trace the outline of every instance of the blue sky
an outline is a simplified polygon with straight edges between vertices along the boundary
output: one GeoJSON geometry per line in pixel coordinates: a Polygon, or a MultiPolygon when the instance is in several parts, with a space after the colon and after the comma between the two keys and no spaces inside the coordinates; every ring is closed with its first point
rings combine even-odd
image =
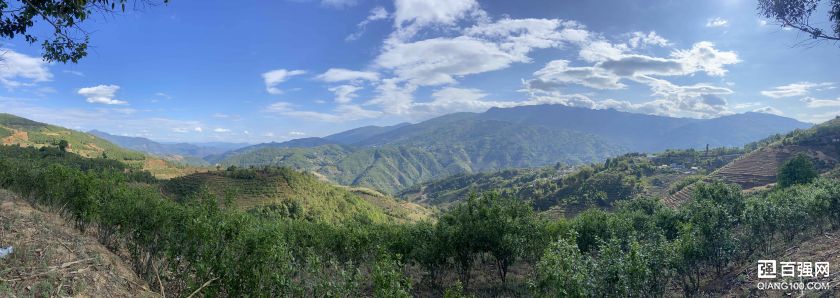
{"type": "Polygon", "coordinates": [[[551,103],[683,117],[706,118],[751,111],[772,113],[816,123],[840,114],[839,46],[829,43],[809,43],[806,36],[757,17],[753,0],[669,1],[547,1],[402,0],[388,1],[343,0],[301,1],[171,1],[169,5],[133,9],[124,14],[94,17],[82,26],[91,33],[91,54],[77,64],[48,64],[40,60],[40,47],[17,40],[2,41],[3,60],[0,64],[0,111],[81,130],[97,129],[116,134],[147,137],[159,141],[203,141],[266,142],[329,134],[360,126],[415,122],[448,113],[463,111],[479,112],[491,107],[551,103]]]}

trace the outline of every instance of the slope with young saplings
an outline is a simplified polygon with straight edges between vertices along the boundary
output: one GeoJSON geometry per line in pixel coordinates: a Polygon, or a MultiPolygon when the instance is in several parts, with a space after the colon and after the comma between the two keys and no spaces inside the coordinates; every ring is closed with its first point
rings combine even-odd
{"type": "Polygon", "coordinates": [[[184,202],[206,191],[228,200],[239,209],[262,213],[266,212],[286,217],[320,221],[336,222],[354,219],[362,219],[377,222],[397,221],[402,222],[423,219],[431,215],[431,211],[419,205],[407,202],[400,202],[370,189],[337,186],[321,180],[315,175],[286,168],[267,167],[259,169],[248,169],[232,167],[226,170],[197,173],[175,178],[161,182],[161,191],[170,197],[184,202]]]}
{"type": "Polygon", "coordinates": [[[139,278],[122,260],[99,243],[93,237],[81,234],[63,219],[54,213],[42,212],[11,192],[0,189],[0,247],[12,246],[13,253],[0,259],[0,297],[159,297],[156,293],[151,292],[146,282],[139,278]]]}
{"type": "MultiPolygon", "coordinates": [[[[737,159],[715,171],[703,179],[707,181],[716,180],[737,184],[744,190],[748,190],[767,186],[776,183],[779,168],[782,164],[793,156],[801,153],[809,156],[821,172],[832,169],[840,159],[840,118],[836,118],[807,130],[798,130],[783,136],[775,136],[761,142],[768,144],[737,159]]],[[[667,206],[676,207],[690,199],[693,188],[690,184],[677,192],[662,199],[667,206]]]]}

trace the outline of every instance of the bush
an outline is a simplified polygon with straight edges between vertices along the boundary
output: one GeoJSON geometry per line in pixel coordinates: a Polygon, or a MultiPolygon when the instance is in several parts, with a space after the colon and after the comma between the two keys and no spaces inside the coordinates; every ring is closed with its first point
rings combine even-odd
{"type": "Polygon", "coordinates": [[[798,184],[802,184],[809,183],[815,179],[818,175],[818,174],[812,161],[807,155],[800,153],[786,161],[779,169],[777,181],[778,185],[783,188],[798,184]]]}
{"type": "Polygon", "coordinates": [[[534,292],[541,297],[583,297],[590,296],[590,282],[592,266],[589,259],[582,255],[577,247],[574,240],[559,239],[547,248],[542,258],[536,266],[536,279],[532,285],[534,292]]]}

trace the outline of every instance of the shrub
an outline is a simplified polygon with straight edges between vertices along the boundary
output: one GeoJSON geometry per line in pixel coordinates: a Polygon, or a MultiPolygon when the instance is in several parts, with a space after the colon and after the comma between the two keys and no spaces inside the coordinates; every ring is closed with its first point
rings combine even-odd
{"type": "Polygon", "coordinates": [[[792,185],[809,183],[815,179],[818,175],[813,163],[809,157],[804,154],[800,153],[786,161],[779,169],[777,181],[778,185],[783,188],[788,187],[792,185]]]}

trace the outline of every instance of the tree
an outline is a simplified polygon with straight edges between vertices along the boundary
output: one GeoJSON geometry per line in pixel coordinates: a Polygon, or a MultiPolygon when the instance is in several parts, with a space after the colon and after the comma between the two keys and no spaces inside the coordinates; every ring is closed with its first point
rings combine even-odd
{"type": "Polygon", "coordinates": [[[528,203],[509,196],[504,196],[494,192],[489,192],[481,195],[471,194],[467,201],[457,206],[442,216],[439,222],[439,231],[452,250],[451,254],[460,271],[462,281],[465,287],[469,287],[470,272],[474,263],[476,256],[487,253],[494,257],[500,280],[504,283],[510,266],[518,259],[526,255],[533,247],[533,241],[537,238],[538,222],[536,216],[528,203]]]}
{"type": "Polygon", "coordinates": [[[801,153],[788,160],[780,167],[777,180],[778,185],[783,188],[791,186],[791,185],[808,183],[814,180],[818,175],[813,163],[809,157],[801,153]]]}
{"type": "Polygon", "coordinates": [[[775,20],[783,27],[787,27],[797,29],[808,34],[814,39],[840,41],[840,0],[828,0],[830,8],[828,14],[831,28],[827,29],[813,26],[820,23],[811,19],[813,13],[818,10],[818,7],[822,0],[758,0],[758,6],[759,14],[764,17],[775,20]]]}
{"type": "Polygon", "coordinates": [[[536,280],[532,285],[538,297],[584,297],[590,294],[591,290],[589,286],[592,278],[592,261],[586,256],[582,254],[575,243],[575,239],[568,240],[561,238],[556,242],[551,244],[545,251],[544,255],[536,266],[536,280]]]}
{"type": "Polygon", "coordinates": [[[66,152],[66,150],[69,145],[69,143],[65,140],[61,140],[58,142],[58,146],[59,148],[62,152],[66,152]]]}
{"type": "MultiPolygon", "coordinates": [[[[72,1],[62,0],[0,0],[0,9],[2,13],[2,20],[0,20],[0,37],[11,39],[19,35],[23,36],[25,41],[32,44],[40,39],[31,33],[36,19],[42,20],[51,26],[53,30],[53,36],[44,40],[41,44],[43,51],[43,58],[49,62],[57,61],[64,63],[70,61],[74,63],[87,55],[89,34],[78,25],[96,12],[105,13],[112,13],[118,8],[125,12],[127,0],[76,0],[72,1]]],[[[141,1],[147,4],[153,4],[149,1],[141,1]]],[[[161,0],[166,4],[170,0],[161,0]]]]}

